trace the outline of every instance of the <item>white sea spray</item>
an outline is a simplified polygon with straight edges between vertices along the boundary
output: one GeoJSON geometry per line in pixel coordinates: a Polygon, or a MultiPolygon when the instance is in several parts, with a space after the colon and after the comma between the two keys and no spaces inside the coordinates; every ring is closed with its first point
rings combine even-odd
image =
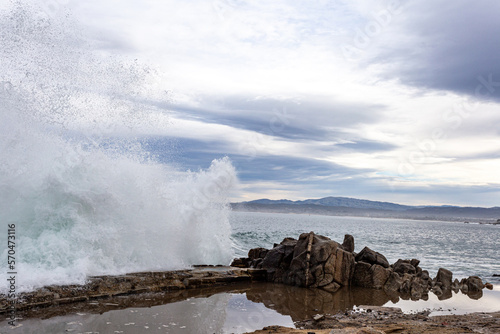
{"type": "Polygon", "coordinates": [[[140,63],[93,53],[84,33],[65,11],[49,16],[34,2],[20,1],[12,4],[0,12],[0,147],[0,230],[1,259],[0,292],[7,290],[7,224],[15,224],[17,293],[50,284],[83,283],[88,275],[115,274],[137,271],[177,269],[200,263],[213,264],[228,264],[232,257],[227,195],[237,180],[234,168],[228,158],[215,160],[207,170],[186,173],[160,162],[141,145],[149,131],[168,131],[169,121],[164,111],[145,101],[165,99],[156,83],[154,71],[140,63]]]}

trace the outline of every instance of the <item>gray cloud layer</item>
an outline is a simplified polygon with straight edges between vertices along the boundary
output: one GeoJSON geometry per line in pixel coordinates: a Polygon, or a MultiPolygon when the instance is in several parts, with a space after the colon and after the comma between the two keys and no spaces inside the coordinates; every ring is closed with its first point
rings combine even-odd
{"type": "Polygon", "coordinates": [[[164,118],[171,110],[172,127],[159,124],[144,129],[145,147],[166,162],[194,170],[208,167],[211,160],[227,155],[232,159],[245,186],[243,197],[279,196],[292,194],[296,198],[340,195],[417,204],[426,200],[440,203],[494,203],[495,186],[500,180],[495,174],[498,160],[498,102],[500,98],[500,19],[500,3],[495,0],[464,1],[424,0],[399,1],[403,5],[393,9],[389,22],[370,38],[359,59],[348,59],[341,49],[341,45],[351,45],[359,29],[365,30],[374,22],[374,15],[390,8],[395,1],[385,0],[374,2],[355,0],[333,2],[275,1],[158,1],[148,7],[132,1],[124,1],[120,7],[106,0],[90,0],[83,2],[72,1],[83,22],[88,23],[100,51],[112,54],[127,54],[139,58],[143,56],[159,64],[168,74],[160,89],[171,90],[175,98],[168,104],[155,103],[154,96],[143,97],[156,112],[164,118]],[[447,112],[456,102],[467,101],[470,96],[481,102],[470,116],[447,112]],[[407,177],[398,172],[402,162],[413,168],[415,172],[407,177]],[[434,129],[445,133],[439,140],[433,141],[434,129]]]}
{"type": "Polygon", "coordinates": [[[394,41],[394,33],[383,37],[378,45],[378,51],[371,61],[388,65],[384,78],[399,78],[403,84],[432,89],[448,90],[485,99],[500,99],[500,2],[493,0],[468,1],[464,0],[452,1],[439,0],[435,1],[411,1],[405,8],[403,15],[405,19],[398,19],[392,28],[397,37],[394,41]]]}

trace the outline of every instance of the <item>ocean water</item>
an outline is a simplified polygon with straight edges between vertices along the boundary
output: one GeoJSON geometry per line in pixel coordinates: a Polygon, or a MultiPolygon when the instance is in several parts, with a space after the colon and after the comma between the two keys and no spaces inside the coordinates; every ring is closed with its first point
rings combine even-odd
{"type": "Polygon", "coordinates": [[[440,267],[451,270],[458,279],[474,275],[480,276],[483,280],[496,284],[500,283],[500,277],[493,277],[494,274],[500,275],[500,225],[465,224],[461,222],[451,222],[349,217],[324,216],[268,213],[233,212],[230,218],[232,229],[232,237],[235,243],[235,252],[238,257],[245,256],[249,249],[257,247],[272,248],[273,243],[279,243],[286,237],[298,238],[301,233],[313,231],[342,243],[346,233],[354,236],[356,253],[366,246],[385,255],[391,264],[400,259],[419,259],[421,267],[429,271],[434,277],[440,267]]]}

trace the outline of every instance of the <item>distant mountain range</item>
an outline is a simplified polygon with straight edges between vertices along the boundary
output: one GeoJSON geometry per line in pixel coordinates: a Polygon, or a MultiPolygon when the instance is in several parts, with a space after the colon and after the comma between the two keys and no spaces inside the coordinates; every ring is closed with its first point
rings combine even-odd
{"type": "Polygon", "coordinates": [[[232,209],[236,211],[265,212],[329,215],[348,216],[376,217],[385,218],[399,218],[414,219],[460,221],[495,223],[500,219],[500,207],[485,208],[479,207],[465,207],[445,205],[446,206],[411,206],[392,203],[342,197],[325,197],[325,198],[294,201],[285,199],[277,200],[261,199],[247,202],[235,203],[231,203],[232,209]]]}

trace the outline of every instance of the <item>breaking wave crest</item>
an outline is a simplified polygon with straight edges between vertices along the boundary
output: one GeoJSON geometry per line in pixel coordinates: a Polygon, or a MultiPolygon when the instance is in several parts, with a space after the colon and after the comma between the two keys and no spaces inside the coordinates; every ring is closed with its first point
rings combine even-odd
{"type": "Polygon", "coordinates": [[[186,173],[156,160],[155,155],[142,148],[141,141],[150,128],[169,130],[167,115],[142,101],[163,98],[156,90],[154,71],[137,63],[103,57],[86,50],[89,46],[65,14],[49,16],[35,5],[18,3],[1,12],[0,89],[0,209],[2,256],[1,291],[7,290],[7,230],[9,224],[15,224],[15,252],[18,291],[25,291],[51,284],[83,283],[88,275],[125,273],[135,271],[176,269],[199,263],[214,264],[228,264],[232,256],[227,195],[237,181],[234,168],[227,158],[215,160],[207,170],[186,173]]]}

